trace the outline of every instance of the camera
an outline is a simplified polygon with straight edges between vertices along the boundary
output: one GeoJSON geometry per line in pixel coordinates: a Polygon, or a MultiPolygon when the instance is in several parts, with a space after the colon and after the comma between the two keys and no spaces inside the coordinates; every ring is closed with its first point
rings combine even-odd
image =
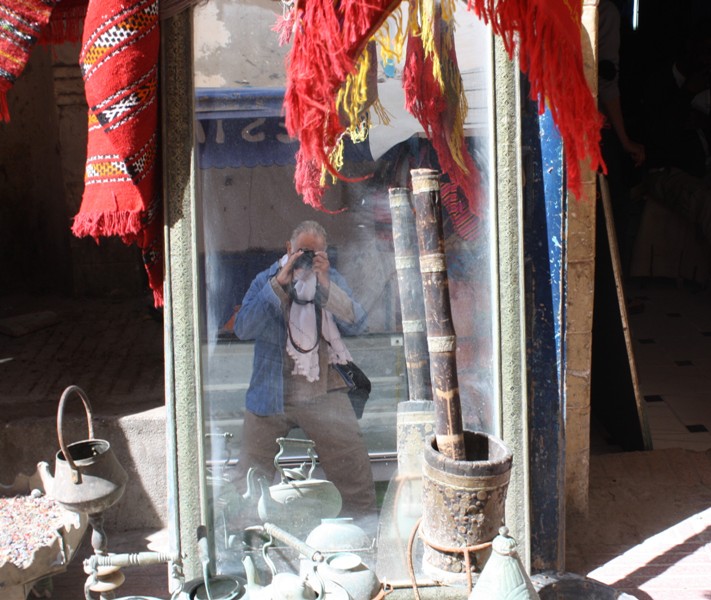
{"type": "Polygon", "coordinates": [[[300,249],[303,253],[298,257],[294,263],[294,269],[311,269],[313,264],[313,260],[315,255],[315,251],[306,249],[300,249]]]}

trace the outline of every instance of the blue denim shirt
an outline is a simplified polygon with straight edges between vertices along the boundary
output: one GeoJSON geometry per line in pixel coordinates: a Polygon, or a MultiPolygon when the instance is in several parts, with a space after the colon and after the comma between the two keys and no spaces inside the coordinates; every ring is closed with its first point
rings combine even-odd
{"type": "MultiPolygon", "coordinates": [[[[234,331],[240,340],[255,340],[252,374],[250,384],[246,396],[246,408],[251,412],[261,416],[284,413],[284,396],[283,365],[286,343],[285,309],[288,305],[288,296],[278,285],[275,291],[271,281],[278,271],[279,263],[275,262],[271,267],[258,274],[252,282],[244,298],[235,320],[234,331]]],[[[365,331],[366,313],[362,306],[353,299],[352,292],[343,278],[335,269],[330,268],[330,284],[332,291],[334,284],[351,299],[355,318],[352,324],[334,317],[341,335],[354,335],[365,331]]]]}

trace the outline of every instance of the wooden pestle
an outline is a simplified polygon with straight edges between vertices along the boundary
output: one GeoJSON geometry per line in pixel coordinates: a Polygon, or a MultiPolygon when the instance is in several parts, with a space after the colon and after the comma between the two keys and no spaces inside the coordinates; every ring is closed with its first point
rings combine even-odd
{"type": "Polygon", "coordinates": [[[432,400],[430,364],[427,348],[426,326],[422,284],[419,267],[415,218],[409,188],[390,188],[389,192],[395,260],[399,289],[404,347],[410,400],[432,400]]]}
{"type": "Polygon", "coordinates": [[[431,169],[413,169],[411,173],[423,290],[428,346],[430,359],[435,415],[435,437],[438,451],[452,460],[465,460],[466,456],[456,362],[456,338],[452,320],[447,269],[445,257],[440,194],[439,173],[431,169]]]}

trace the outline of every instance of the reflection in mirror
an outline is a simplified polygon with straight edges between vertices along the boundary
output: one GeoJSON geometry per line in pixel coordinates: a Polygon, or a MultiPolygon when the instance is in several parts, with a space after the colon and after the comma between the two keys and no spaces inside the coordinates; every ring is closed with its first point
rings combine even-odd
{"type": "MultiPolygon", "coordinates": [[[[216,571],[247,576],[253,571],[267,584],[277,571],[300,572],[298,554],[263,530],[265,521],[303,540],[339,540],[345,545],[353,532],[370,568],[376,569],[377,555],[388,555],[398,563],[383,566],[389,579],[406,578],[403,546],[418,515],[418,489],[403,485],[398,473],[398,411],[410,401],[405,341],[389,196],[392,188],[408,188],[412,168],[440,168],[436,153],[417,120],[404,110],[400,62],[380,57],[376,91],[388,122],[373,116],[368,140],[345,143],[343,172],[349,179],[328,185],[321,212],[303,203],[293,187],[297,141],[287,137],[282,107],[288,46],[280,46],[273,28],[277,3],[268,0],[222,1],[202,3],[195,11],[194,26],[199,237],[202,410],[206,434],[204,450],[216,571]],[[369,379],[370,391],[361,415],[356,414],[346,378],[335,367],[352,360],[369,379]],[[399,503],[413,502],[409,514],[399,503]]],[[[465,428],[496,433],[497,402],[492,251],[495,217],[487,191],[490,178],[490,33],[472,14],[464,11],[457,17],[456,49],[469,107],[465,122],[466,146],[483,178],[474,218],[466,192],[442,177],[443,223],[453,321],[457,336],[457,369],[465,428]]]]}

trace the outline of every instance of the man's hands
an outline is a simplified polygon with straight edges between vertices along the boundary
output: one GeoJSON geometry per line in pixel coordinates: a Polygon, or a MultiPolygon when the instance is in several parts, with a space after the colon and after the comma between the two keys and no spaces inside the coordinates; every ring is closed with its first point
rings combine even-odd
{"type": "MultiPolygon", "coordinates": [[[[315,251],[313,258],[311,270],[315,273],[319,285],[326,290],[328,290],[330,283],[329,271],[330,267],[330,263],[326,251],[315,251]]],[[[283,287],[287,287],[293,282],[294,272],[294,266],[297,261],[304,253],[304,249],[298,249],[289,255],[286,263],[279,271],[276,276],[277,283],[283,287]]]]}
{"type": "Polygon", "coordinates": [[[330,264],[327,253],[324,251],[317,251],[314,256],[312,269],[316,275],[318,283],[324,290],[328,290],[330,283],[330,278],[329,274],[330,264]]]}

